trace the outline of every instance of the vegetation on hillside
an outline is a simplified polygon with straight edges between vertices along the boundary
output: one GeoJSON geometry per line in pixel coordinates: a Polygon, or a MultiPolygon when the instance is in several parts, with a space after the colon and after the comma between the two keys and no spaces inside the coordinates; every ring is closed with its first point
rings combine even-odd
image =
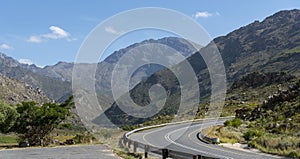
{"type": "Polygon", "coordinates": [[[225,122],[224,126],[218,127],[214,127],[212,132],[219,137],[221,142],[240,143],[245,143],[252,147],[257,148],[264,152],[296,158],[300,158],[300,80],[284,73],[272,73],[264,74],[256,72],[243,77],[241,80],[235,82],[228,94],[227,103],[224,110],[229,110],[236,113],[236,118],[230,121],[225,122]],[[247,92],[247,95],[243,94],[240,92],[247,92]],[[265,101],[261,99],[265,97],[265,101]]]}

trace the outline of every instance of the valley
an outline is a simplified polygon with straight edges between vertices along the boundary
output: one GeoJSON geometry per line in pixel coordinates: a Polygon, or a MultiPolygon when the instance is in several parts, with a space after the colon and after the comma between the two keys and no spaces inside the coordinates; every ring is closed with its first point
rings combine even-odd
{"type": "MultiPolygon", "coordinates": [[[[300,9],[280,11],[260,21],[256,21],[235,30],[224,36],[215,37],[213,41],[197,50],[188,40],[178,37],[165,37],[158,39],[147,39],[113,52],[105,59],[96,64],[88,63],[61,62],[41,68],[33,64],[24,64],[0,52],[0,134],[10,144],[4,143],[4,147],[16,146],[21,142],[29,143],[33,146],[68,145],[68,140],[73,144],[88,144],[92,143],[113,145],[114,151],[125,152],[116,143],[121,137],[123,133],[146,126],[182,121],[207,118],[212,114],[217,114],[222,117],[235,116],[234,119],[220,122],[217,126],[213,124],[209,124],[206,135],[220,138],[220,143],[241,143],[257,149],[263,152],[293,158],[300,158],[300,54],[300,9]],[[172,69],[156,64],[144,65],[135,71],[128,82],[130,91],[115,99],[112,89],[113,71],[118,65],[119,60],[129,52],[137,47],[144,46],[152,46],[148,44],[156,44],[169,47],[180,53],[191,66],[196,76],[197,85],[182,85],[172,70],[184,70],[184,61],[172,66],[172,69]],[[212,95],[211,71],[201,55],[208,54],[215,45],[219,51],[224,63],[225,73],[226,80],[226,97],[223,105],[210,106],[212,95]],[[163,107],[155,115],[148,117],[138,117],[125,113],[117,101],[128,95],[140,108],[155,109],[148,106],[153,98],[149,90],[158,83],[166,93],[166,99],[163,107]],[[74,96],[73,69],[75,65],[83,71],[82,75],[92,72],[91,67],[96,66],[95,79],[94,92],[82,91],[82,96],[74,96]],[[186,102],[184,107],[180,108],[181,96],[183,87],[199,87],[200,93],[199,95],[192,91],[184,94],[186,98],[192,100],[196,98],[201,102],[191,106],[192,101],[186,102]],[[84,93],[94,94],[98,103],[97,108],[104,113],[95,112],[92,105],[83,100],[84,93]],[[86,107],[79,109],[77,101],[86,107]],[[82,110],[89,111],[84,116],[80,114],[82,110]],[[184,110],[182,115],[177,114],[180,109],[184,110]],[[221,112],[217,112],[219,107],[223,108],[221,112]]],[[[14,151],[17,158],[26,157],[25,150],[0,150],[0,157],[9,158],[14,151]]],[[[98,146],[87,146],[87,150],[96,153],[98,148],[108,159],[113,153],[107,153],[107,147],[100,145],[98,146]]],[[[51,157],[54,148],[43,149],[49,158],[59,158],[60,154],[51,157]]],[[[131,138],[142,141],[143,132],[131,138]]],[[[54,151],[63,153],[64,149],[72,149],[77,147],[64,147],[54,151]]],[[[155,136],[165,136],[165,130],[173,127],[167,127],[155,136]]],[[[164,51],[157,51],[154,56],[164,56],[164,51]]],[[[228,152],[231,157],[237,158],[237,154],[228,152]]],[[[132,154],[126,152],[125,156],[134,158],[132,154]]],[[[180,144],[185,144],[184,139],[189,138],[185,135],[180,144]]],[[[129,62],[124,68],[128,68],[133,64],[129,62]]],[[[155,96],[161,96],[164,91],[160,91],[155,96]]],[[[199,130],[193,127],[189,133],[199,130]]],[[[193,148],[199,148],[194,144],[190,142],[193,148]]],[[[193,136],[193,140],[198,142],[197,137],[193,136]]],[[[165,100],[158,98],[158,103],[165,100]]],[[[37,149],[33,149],[32,153],[36,153],[37,149]]],[[[223,151],[221,155],[229,155],[223,151]]],[[[149,47],[144,50],[154,49],[149,47]]],[[[78,150],[72,150],[73,154],[78,150]]],[[[91,158],[100,154],[94,154],[91,158]]],[[[246,154],[252,158],[252,154],[246,154]]],[[[179,125],[178,129],[184,128],[179,125]]],[[[83,81],[87,83],[92,81],[83,81]]]]}

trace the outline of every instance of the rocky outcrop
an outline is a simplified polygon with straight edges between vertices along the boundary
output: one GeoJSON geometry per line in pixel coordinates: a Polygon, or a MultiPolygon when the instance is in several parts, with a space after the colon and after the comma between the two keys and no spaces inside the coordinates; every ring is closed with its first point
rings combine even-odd
{"type": "Polygon", "coordinates": [[[3,100],[8,103],[13,104],[13,105],[18,104],[24,101],[34,101],[40,104],[47,102],[51,102],[50,101],[45,94],[45,93],[38,88],[34,88],[31,86],[22,82],[6,77],[0,74],[0,99],[3,100]]]}

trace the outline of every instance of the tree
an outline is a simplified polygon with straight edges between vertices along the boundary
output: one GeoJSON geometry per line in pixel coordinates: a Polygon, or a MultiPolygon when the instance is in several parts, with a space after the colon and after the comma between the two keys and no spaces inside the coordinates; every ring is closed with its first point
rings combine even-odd
{"type": "Polygon", "coordinates": [[[7,133],[15,123],[19,115],[14,107],[2,101],[0,101],[0,132],[3,133],[7,133]]]}
{"type": "Polygon", "coordinates": [[[52,103],[46,103],[39,107],[36,102],[22,102],[22,104],[19,104],[17,108],[18,113],[20,113],[20,117],[18,118],[14,128],[15,132],[20,133],[20,139],[28,142],[32,146],[45,146],[49,144],[51,140],[50,134],[56,126],[66,119],[66,117],[70,115],[70,108],[74,106],[74,104],[72,101],[72,96],[66,102],[62,104],[52,103]]]}

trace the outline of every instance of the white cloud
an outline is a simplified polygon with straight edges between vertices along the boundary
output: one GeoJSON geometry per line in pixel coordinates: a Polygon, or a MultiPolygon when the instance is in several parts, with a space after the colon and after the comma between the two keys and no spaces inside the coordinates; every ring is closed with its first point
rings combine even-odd
{"type": "Polygon", "coordinates": [[[72,38],[71,34],[66,31],[63,29],[59,27],[55,26],[50,26],[49,29],[52,32],[45,34],[43,34],[35,36],[31,36],[26,40],[29,42],[36,43],[40,43],[45,40],[50,39],[54,40],[59,39],[64,39],[68,41],[73,41],[77,39],[73,38],[72,38]]]}
{"type": "Polygon", "coordinates": [[[202,11],[204,12],[196,12],[194,16],[196,19],[201,18],[206,18],[210,17],[214,15],[213,13],[210,13],[206,11],[202,11]]]}
{"type": "Polygon", "coordinates": [[[27,42],[36,43],[41,43],[42,41],[42,39],[38,36],[30,36],[27,40],[27,42]]]}
{"type": "Polygon", "coordinates": [[[19,63],[23,64],[27,64],[30,65],[34,63],[29,59],[19,59],[19,63]]]}
{"type": "Polygon", "coordinates": [[[58,39],[69,38],[70,36],[70,34],[64,30],[56,26],[50,26],[49,28],[51,31],[51,33],[46,34],[42,35],[42,37],[50,39],[58,39]]]}
{"type": "Polygon", "coordinates": [[[105,30],[106,32],[117,35],[121,35],[123,32],[122,31],[118,31],[114,28],[109,26],[110,27],[106,27],[105,30]]]}
{"type": "Polygon", "coordinates": [[[7,50],[12,50],[14,48],[9,45],[4,43],[0,45],[0,49],[7,50]]]}

